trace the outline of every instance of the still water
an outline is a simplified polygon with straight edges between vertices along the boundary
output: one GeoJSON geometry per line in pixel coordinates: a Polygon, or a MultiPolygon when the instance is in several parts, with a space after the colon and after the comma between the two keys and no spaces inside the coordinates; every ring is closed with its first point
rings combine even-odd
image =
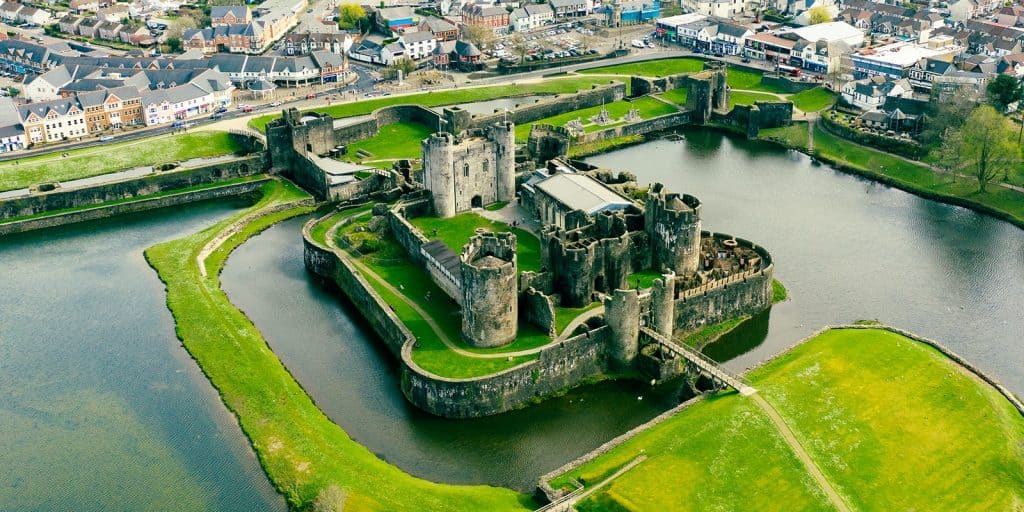
{"type": "Polygon", "coordinates": [[[165,304],[164,286],[144,260],[143,250],[153,244],[192,233],[224,217],[242,205],[224,201],[145,213],[0,238],[0,510],[64,510],[87,511],[128,510],[284,510],[284,505],[267,480],[236,423],[175,336],[173,320],[165,304]]]}

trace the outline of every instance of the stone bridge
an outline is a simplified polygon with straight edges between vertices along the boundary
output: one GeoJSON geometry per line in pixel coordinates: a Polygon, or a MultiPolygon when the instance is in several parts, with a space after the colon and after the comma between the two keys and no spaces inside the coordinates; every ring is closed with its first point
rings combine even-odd
{"type": "Polygon", "coordinates": [[[739,391],[741,395],[746,396],[756,393],[756,389],[751,386],[740,378],[728,372],[722,368],[714,361],[698,351],[677,343],[657,332],[647,327],[639,327],[640,335],[657,344],[669,351],[683,358],[713,380],[720,382],[739,391]]]}

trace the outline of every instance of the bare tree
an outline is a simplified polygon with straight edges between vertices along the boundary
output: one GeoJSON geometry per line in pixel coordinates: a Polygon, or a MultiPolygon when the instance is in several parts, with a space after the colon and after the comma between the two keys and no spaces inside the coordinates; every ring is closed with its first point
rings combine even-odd
{"type": "Polygon", "coordinates": [[[482,50],[490,47],[497,38],[492,29],[488,27],[479,25],[463,25],[462,30],[462,34],[463,38],[472,43],[482,50]]]}
{"type": "Polygon", "coordinates": [[[510,37],[510,45],[513,52],[518,58],[519,62],[523,63],[527,54],[528,54],[530,48],[527,39],[521,33],[517,32],[510,37]]]}
{"type": "Polygon", "coordinates": [[[1020,163],[1020,154],[1018,148],[1012,142],[1010,129],[1007,119],[990,106],[984,105],[974,109],[967,119],[962,130],[966,159],[978,181],[980,191],[985,193],[988,183],[1003,177],[1020,163]]]}

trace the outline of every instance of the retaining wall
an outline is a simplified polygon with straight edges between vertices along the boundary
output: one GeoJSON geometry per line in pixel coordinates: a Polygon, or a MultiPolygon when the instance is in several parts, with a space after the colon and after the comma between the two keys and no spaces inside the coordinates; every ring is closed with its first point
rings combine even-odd
{"type": "Polygon", "coordinates": [[[575,141],[576,145],[595,142],[626,136],[639,135],[675,128],[690,123],[691,113],[687,111],[670,114],[630,124],[620,125],[603,130],[586,133],[575,141]]]}
{"type": "MultiPolygon", "coordinates": [[[[625,98],[626,84],[617,81],[606,85],[593,85],[591,89],[582,91],[572,94],[555,96],[550,99],[540,99],[531,104],[518,106],[514,112],[507,113],[508,119],[517,124],[525,124],[571,111],[598,106],[625,98]]],[[[491,114],[472,117],[469,127],[474,128],[482,128],[504,121],[506,114],[502,111],[491,114]]]]}
{"type": "Polygon", "coordinates": [[[135,201],[103,206],[48,216],[0,224],[0,236],[15,233],[110,217],[123,214],[167,207],[222,197],[242,195],[257,190],[271,178],[266,178],[245,182],[175,194],[171,194],[149,199],[143,198],[135,201]]]}
{"type": "Polygon", "coordinates": [[[265,161],[263,154],[259,154],[192,168],[155,173],[141,177],[123,179],[118,181],[94,185],[71,188],[59,188],[54,191],[34,194],[0,201],[0,219],[5,219],[39,214],[52,211],[85,206],[126,199],[241,177],[254,175],[264,171],[265,161]]]}

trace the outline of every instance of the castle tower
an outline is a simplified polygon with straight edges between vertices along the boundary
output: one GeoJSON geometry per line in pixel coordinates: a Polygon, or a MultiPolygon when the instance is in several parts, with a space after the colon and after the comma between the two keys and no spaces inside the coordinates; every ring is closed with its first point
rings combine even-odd
{"type": "Polygon", "coordinates": [[[663,271],[671,270],[678,274],[697,271],[699,265],[701,228],[700,211],[700,201],[694,196],[669,193],[661,183],[655,183],[651,188],[646,198],[645,229],[651,241],[654,268],[663,271]]]}
{"type": "Polygon", "coordinates": [[[513,201],[515,197],[515,140],[514,123],[506,121],[493,125],[490,136],[496,145],[495,151],[496,181],[496,196],[498,201],[513,201]]]}
{"type": "Polygon", "coordinates": [[[464,246],[461,255],[462,311],[462,333],[466,342],[475,347],[496,347],[511,343],[517,337],[518,305],[518,293],[516,247],[516,236],[512,233],[496,233],[484,232],[476,235],[464,246]]]}
{"type": "Polygon", "coordinates": [[[453,139],[453,135],[443,132],[439,132],[431,135],[421,143],[423,159],[424,187],[431,192],[434,210],[436,215],[443,218],[455,216],[456,212],[453,139]]]}
{"type": "Polygon", "coordinates": [[[675,276],[670,270],[660,278],[655,280],[652,287],[651,296],[651,327],[657,332],[670,338],[673,333],[675,319],[674,318],[675,276]]]}
{"type": "Polygon", "coordinates": [[[605,318],[611,332],[608,348],[609,361],[614,370],[624,370],[632,367],[639,350],[639,331],[640,311],[639,298],[637,290],[617,290],[609,297],[605,297],[605,318]]]}

